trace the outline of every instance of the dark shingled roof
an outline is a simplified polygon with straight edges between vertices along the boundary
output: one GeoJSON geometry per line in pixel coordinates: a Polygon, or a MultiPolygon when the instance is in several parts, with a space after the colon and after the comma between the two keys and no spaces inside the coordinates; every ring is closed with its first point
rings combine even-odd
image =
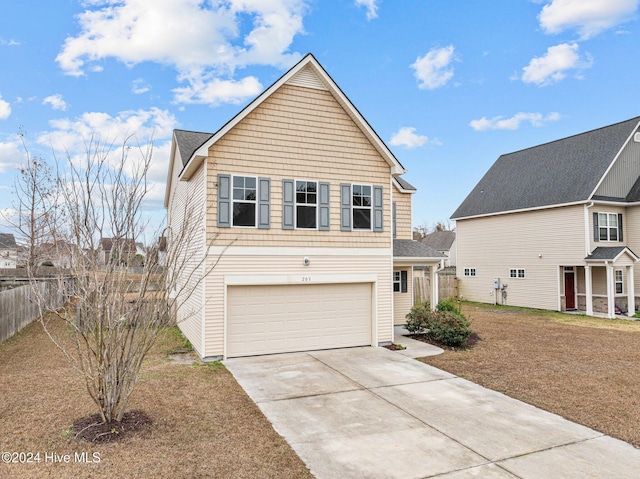
{"type": "Polygon", "coordinates": [[[13,234],[4,233],[0,233],[0,248],[6,249],[10,249],[17,248],[15,238],[13,234]]]}
{"type": "Polygon", "coordinates": [[[439,252],[415,240],[393,240],[393,257],[409,257],[432,258],[445,258],[446,256],[439,252]]]}
{"type": "Polygon", "coordinates": [[[640,117],[636,117],[629,120],[584,133],[509,154],[501,155],[494,164],[453,214],[452,219],[545,206],[569,203],[588,200],[609,166],[638,124],[640,117]]]}
{"type": "Polygon", "coordinates": [[[451,231],[434,231],[424,237],[421,241],[424,244],[436,250],[441,251],[450,250],[452,245],[455,240],[455,232],[451,231]]]}
{"type": "Polygon", "coordinates": [[[633,255],[637,257],[633,252],[625,246],[618,246],[614,247],[598,247],[592,251],[590,255],[585,258],[585,260],[612,260],[616,258],[620,253],[626,249],[633,255]]]}
{"type": "Polygon", "coordinates": [[[416,188],[412,185],[402,178],[398,176],[394,177],[403,189],[408,190],[416,191],[416,188]]]}
{"type": "Polygon", "coordinates": [[[212,133],[196,132],[176,129],[174,132],[184,168],[193,154],[193,153],[209,139],[214,135],[212,133]]]}

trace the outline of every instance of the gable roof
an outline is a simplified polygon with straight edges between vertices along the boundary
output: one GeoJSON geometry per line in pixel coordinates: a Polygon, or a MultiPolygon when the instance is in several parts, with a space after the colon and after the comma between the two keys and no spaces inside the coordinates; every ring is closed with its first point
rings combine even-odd
{"type": "Polygon", "coordinates": [[[638,127],[640,116],[629,120],[509,154],[501,155],[454,213],[451,219],[457,219],[490,214],[587,201],[591,196],[611,165],[638,127]]]}
{"type": "Polygon", "coordinates": [[[443,230],[445,231],[435,231],[427,235],[420,240],[423,244],[432,248],[438,251],[446,251],[450,250],[453,243],[456,237],[455,232],[451,231],[443,230]]]}
{"type": "Polygon", "coordinates": [[[17,248],[17,246],[14,235],[9,233],[0,233],[0,248],[5,249],[13,249],[17,248]]]}
{"type": "MultiPolygon", "coordinates": [[[[378,152],[391,167],[392,175],[399,175],[407,172],[382,140],[311,53],[303,57],[300,61],[216,132],[207,138],[187,156],[193,145],[207,133],[180,131],[184,134],[174,135],[174,141],[188,140],[184,146],[178,145],[181,156],[184,150],[183,167],[179,178],[188,180],[207,156],[209,148],[247,116],[283,85],[288,82],[298,85],[304,84],[312,88],[320,88],[328,90],[356,124],[378,152]]],[[[171,187],[171,175],[169,175],[165,197],[165,207],[168,203],[168,193],[171,187]]],[[[173,167],[174,157],[174,147],[172,146],[170,172],[173,167]]]]}
{"type": "Polygon", "coordinates": [[[625,251],[634,261],[638,261],[640,259],[628,247],[624,246],[617,246],[615,247],[598,247],[593,250],[590,255],[585,258],[585,261],[616,261],[625,251]]]}
{"type": "Polygon", "coordinates": [[[196,132],[176,129],[174,132],[175,141],[178,147],[183,165],[183,168],[185,166],[195,151],[214,135],[212,133],[196,132]]]}
{"type": "Polygon", "coordinates": [[[394,176],[393,180],[400,191],[409,193],[413,193],[417,191],[415,187],[399,176],[394,176]]]}
{"type": "Polygon", "coordinates": [[[415,240],[393,240],[393,256],[396,257],[430,258],[445,258],[446,256],[439,252],[415,240]]]}
{"type": "Polygon", "coordinates": [[[111,251],[115,247],[121,244],[122,252],[132,252],[136,251],[136,244],[134,239],[128,238],[101,238],[99,244],[103,251],[111,251]]]}

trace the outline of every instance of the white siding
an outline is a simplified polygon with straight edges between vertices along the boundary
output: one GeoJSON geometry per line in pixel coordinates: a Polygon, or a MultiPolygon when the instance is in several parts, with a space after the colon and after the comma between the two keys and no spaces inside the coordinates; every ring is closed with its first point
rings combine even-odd
{"type": "Polygon", "coordinates": [[[582,205],[529,212],[508,214],[457,221],[457,275],[459,279],[460,294],[464,299],[488,303],[494,302],[493,280],[497,278],[508,284],[506,304],[546,309],[558,309],[559,287],[559,265],[582,265],[585,255],[584,210],[582,205]],[[510,268],[525,268],[525,279],[509,278],[510,268]],[[476,277],[464,277],[464,271],[467,267],[476,268],[476,277]]]}

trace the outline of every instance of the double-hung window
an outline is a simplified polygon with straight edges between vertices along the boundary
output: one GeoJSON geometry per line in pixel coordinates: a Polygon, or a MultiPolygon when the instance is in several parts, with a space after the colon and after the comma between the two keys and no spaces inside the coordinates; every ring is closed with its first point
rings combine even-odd
{"type": "Polygon", "coordinates": [[[400,271],[393,271],[393,291],[396,293],[408,293],[408,273],[405,269],[400,271]]]}
{"type": "Polygon", "coordinates": [[[242,176],[233,176],[233,226],[243,226],[256,227],[256,212],[257,184],[256,177],[242,176]]]}
{"type": "Polygon", "coordinates": [[[595,213],[594,218],[595,240],[598,241],[622,241],[622,215],[614,213],[595,213]]]}
{"type": "Polygon", "coordinates": [[[317,225],[317,204],[318,200],[317,189],[317,182],[313,181],[296,181],[296,228],[312,229],[316,229],[317,225]]]}
{"type": "Polygon", "coordinates": [[[353,229],[360,229],[371,230],[372,191],[372,187],[368,185],[360,185],[354,184],[352,190],[352,203],[353,225],[353,229]]]}
{"type": "Polygon", "coordinates": [[[623,292],[623,271],[621,270],[615,270],[615,293],[618,294],[622,294],[623,292]]]}

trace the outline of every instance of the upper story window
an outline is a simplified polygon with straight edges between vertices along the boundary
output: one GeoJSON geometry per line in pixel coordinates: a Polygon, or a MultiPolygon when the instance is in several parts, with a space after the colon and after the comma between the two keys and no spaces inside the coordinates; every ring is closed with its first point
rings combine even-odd
{"type": "Polygon", "coordinates": [[[622,241],[622,215],[615,213],[594,213],[594,241],[622,241]]]}
{"type": "Polygon", "coordinates": [[[353,229],[364,229],[371,230],[372,190],[370,185],[360,185],[354,184],[352,190],[352,203],[353,225],[353,229]]]}
{"type": "Polygon", "coordinates": [[[317,207],[318,197],[317,182],[313,181],[296,181],[296,228],[312,229],[316,229],[317,223],[317,207]]]}
{"type": "Polygon", "coordinates": [[[256,177],[242,176],[233,176],[233,226],[243,226],[256,227],[256,210],[257,186],[256,177]]]}

